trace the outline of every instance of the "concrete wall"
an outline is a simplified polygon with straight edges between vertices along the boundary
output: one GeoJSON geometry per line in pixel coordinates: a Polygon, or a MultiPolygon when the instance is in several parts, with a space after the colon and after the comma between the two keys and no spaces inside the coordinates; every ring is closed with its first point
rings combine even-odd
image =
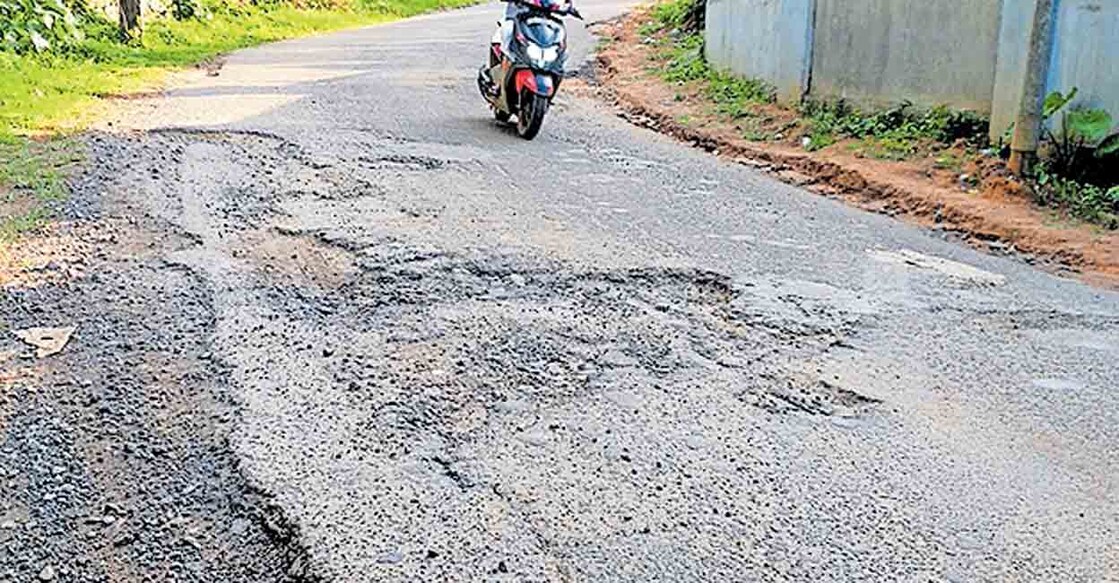
{"type": "Polygon", "coordinates": [[[944,104],[984,112],[990,112],[999,37],[1001,0],[817,0],[816,17],[810,89],[814,96],[847,99],[862,105],[883,105],[908,100],[921,105],[932,106],[944,104]]]}
{"type": "MultiPolygon", "coordinates": [[[[895,104],[905,99],[924,106],[947,105],[991,114],[991,136],[997,139],[1011,125],[1019,106],[1035,0],[707,0],[706,57],[716,66],[773,83],[781,100],[794,103],[806,93],[821,98],[845,98],[864,107],[895,104]]],[[[1055,35],[1047,90],[1080,89],[1074,105],[1104,108],[1119,120],[1119,0],[1056,0],[1055,35]]]]}
{"type": "MultiPolygon", "coordinates": [[[[1079,89],[1078,97],[1072,105],[1103,108],[1119,119],[1119,0],[1059,0],[1056,10],[1054,46],[1047,85],[1049,90],[1069,91],[1073,86],[1079,89]]],[[[992,137],[998,137],[1012,124],[1018,108],[1023,79],[1028,40],[1035,0],[1004,0],[995,86],[991,111],[992,137]]]]}
{"type": "Polygon", "coordinates": [[[707,27],[705,34],[707,59],[717,67],[729,70],[746,77],[763,79],[773,84],[777,89],[779,99],[786,101],[798,101],[807,81],[811,47],[811,21],[813,0],[708,0],[706,17],[707,27]]]}

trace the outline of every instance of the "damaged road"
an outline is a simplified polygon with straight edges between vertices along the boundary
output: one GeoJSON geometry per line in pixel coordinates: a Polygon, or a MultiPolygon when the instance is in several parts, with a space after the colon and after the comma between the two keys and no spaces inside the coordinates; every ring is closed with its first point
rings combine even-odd
{"type": "MultiPolygon", "coordinates": [[[[1106,580],[1119,572],[1116,466],[1119,461],[1119,296],[951,244],[917,228],[843,206],[624,124],[603,106],[563,91],[540,137],[529,144],[491,123],[471,84],[497,7],[490,6],[236,53],[216,77],[199,78],[159,99],[129,101],[111,130],[86,136],[90,167],[77,179],[58,239],[84,252],[29,269],[0,292],[0,309],[8,329],[76,326],[64,350],[39,359],[11,333],[1,340],[0,576],[13,580],[409,581],[418,580],[700,581],[723,580],[1106,580]]],[[[624,5],[589,1],[588,16],[613,17],[624,5]]],[[[594,41],[572,27],[572,46],[588,48],[594,41]]]]}

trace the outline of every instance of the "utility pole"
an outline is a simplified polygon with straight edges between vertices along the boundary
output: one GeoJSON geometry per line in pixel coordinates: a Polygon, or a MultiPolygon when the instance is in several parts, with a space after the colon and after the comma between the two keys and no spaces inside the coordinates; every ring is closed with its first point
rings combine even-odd
{"type": "Polygon", "coordinates": [[[1040,139],[1044,100],[1050,59],[1052,55],[1054,8],[1057,0],[1036,0],[1035,9],[1029,44],[1025,76],[1020,103],[1011,145],[1011,153],[1009,163],[1010,170],[1019,178],[1031,174],[1037,161],[1037,152],[1040,139]]]}

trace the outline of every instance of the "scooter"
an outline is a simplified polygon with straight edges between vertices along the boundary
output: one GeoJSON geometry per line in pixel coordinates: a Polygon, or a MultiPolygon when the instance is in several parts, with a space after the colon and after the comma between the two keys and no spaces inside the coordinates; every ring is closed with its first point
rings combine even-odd
{"type": "Polygon", "coordinates": [[[562,18],[567,15],[583,19],[570,0],[509,0],[527,9],[513,17],[511,38],[504,39],[500,31],[491,44],[487,65],[481,68],[478,75],[479,90],[493,111],[496,121],[506,123],[516,116],[516,133],[527,141],[535,138],[564,77],[567,44],[566,31],[562,18]]]}

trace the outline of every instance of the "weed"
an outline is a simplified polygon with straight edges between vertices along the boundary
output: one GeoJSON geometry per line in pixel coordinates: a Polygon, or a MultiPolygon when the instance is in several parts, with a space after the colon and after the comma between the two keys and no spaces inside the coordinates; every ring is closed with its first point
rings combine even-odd
{"type": "Polygon", "coordinates": [[[685,24],[693,4],[693,0],[672,0],[672,1],[660,3],[654,6],[651,11],[651,15],[656,27],[654,31],[665,30],[669,31],[676,30],[680,30],[685,24]]]}
{"type": "Polygon", "coordinates": [[[937,156],[934,162],[934,167],[938,169],[950,171],[954,173],[959,174],[963,169],[965,161],[962,157],[955,152],[949,150],[941,153],[937,156]]]}
{"type": "Polygon", "coordinates": [[[77,147],[71,140],[60,138],[41,142],[7,135],[0,137],[0,209],[4,210],[0,218],[0,240],[8,240],[24,232],[38,228],[50,215],[48,204],[64,199],[66,195],[64,172],[67,168],[80,160],[77,147]]]}
{"type": "Polygon", "coordinates": [[[857,155],[881,160],[900,161],[909,159],[915,155],[917,151],[916,143],[912,140],[894,136],[887,136],[883,137],[870,137],[864,138],[855,143],[852,149],[857,155]]]}
{"type": "Polygon", "coordinates": [[[1033,189],[1036,202],[1044,206],[1064,209],[1070,216],[1100,225],[1107,229],[1119,229],[1119,186],[1107,188],[1088,183],[1084,183],[1054,174],[1044,167],[1039,168],[1036,185],[1033,189]]]}
{"type": "Polygon", "coordinates": [[[704,90],[705,95],[716,104],[716,109],[720,114],[733,118],[743,117],[749,113],[752,105],[771,103],[775,101],[775,91],[772,86],[759,80],[742,78],[731,74],[717,71],[710,71],[707,77],[707,84],[704,90]]]}
{"type": "Polygon", "coordinates": [[[853,138],[862,140],[860,146],[868,156],[893,160],[904,160],[918,153],[922,142],[936,142],[949,144],[962,140],[978,145],[985,143],[987,121],[972,112],[954,111],[943,106],[921,111],[908,102],[874,113],[864,114],[843,101],[829,102],[808,100],[801,105],[800,112],[804,117],[811,142],[809,149],[821,149],[841,138],[853,138]]]}

